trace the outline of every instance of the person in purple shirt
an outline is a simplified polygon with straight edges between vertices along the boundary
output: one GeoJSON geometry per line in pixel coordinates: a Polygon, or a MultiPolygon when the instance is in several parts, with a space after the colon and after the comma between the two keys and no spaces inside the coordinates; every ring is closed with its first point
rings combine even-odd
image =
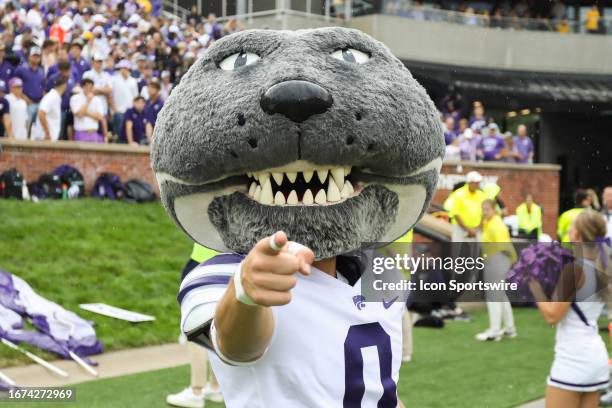
{"type": "Polygon", "coordinates": [[[485,161],[491,161],[500,160],[502,156],[502,151],[505,147],[505,143],[503,138],[499,134],[499,129],[496,123],[491,123],[487,128],[488,134],[482,138],[478,146],[478,150],[479,154],[483,159],[485,161]]]}
{"type": "Polygon", "coordinates": [[[152,134],[159,112],[163,106],[164,102],[160,96],[160,84],[158,80],[154,78],[149,84],[147,88],[149,97],[145,105],[145,114],[147,121],[147,125],[151,127],[151,129],[147,131],[152,134]]]}
{"type": "Polygon", "coordinates": [[[0,137],[6,137],[13,138],[10,132],[11,128],[10,110],[8,102],[5,97],[5,93],[6,85],[3,80],[0,79],[0,119],[1,117],[0,126],[0,137]]]}
{"type": "Polygon", "coordinates": [[[533,163],[533,158],[534,150],[533,143],[531,139],[527,134],[527,127],[522,124],[517,127],[517,135],[514,140],[515,147],[519,154],[517,161],[520,163],[533,163]]]}
{"type": "Polygon", "coordinates": [[[28,63],[20,66],[15,70],[14,75],[22,80],[23,84],[23,90],[24,96],[28,105],[28,128],[35,120],[39,102],[42,98],[44,92],[45,78],[44,72],[41,63],[41,50],[37,47],[32,47],[29,53],[28,63]]]}
{"type": "Polygon", "coordinates": [[[474,105],[473,114],[470,118],[469,123],[469,127],[475,130],[479,130],[487,126],[488,120],[484,112],[484,106],[480,103],[475,103],[474,105]]]}
{"type": "Polygon", "coordinates": [[[76,77],[75,79],[78,84],[81,81],[83,74],[91,69],[90,63],[81,56],[81,54],[83,47],[83,42],[80,40],[76,40],[71,43],[69,50],[69,59],[76,73],[76,77]]]}
{"type": "MultiPolygon", "coordinates": [[[[6,85],[9,79],[13,77],[15,68],[10,62],[5,59],[5,46],[4,42],[0,42],[0,78],[6,85]]],[[[2,91],[7,93],[8,89],[4,88],[3,87],[2,91]]]]}
{"type": "Polygon", "coordinates": [[[121,138],[123,143],[136,146],[139,145],[148,145],[150,136],[147,131],[147,118],[144,111],[145,105],[145,99],[141,96],[137,96],[134,100],[133,107],[126,110],[123,130],[121,138]]]}
{"type": "Polygon", "coordinates": [[[457,136],[458,136],[456,131],[455,130],[455,121],[453,117],[449,116],[447,116],[445,120],[444,133],[445,141],[446,145],[450,145],[457,136]]]}

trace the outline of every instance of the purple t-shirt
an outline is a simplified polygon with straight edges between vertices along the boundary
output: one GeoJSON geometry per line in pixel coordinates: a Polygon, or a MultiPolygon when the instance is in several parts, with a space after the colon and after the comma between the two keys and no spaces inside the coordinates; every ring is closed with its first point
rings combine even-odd
{"type": "Polygon", "coordinates": [[[476,118],[475,116],[471,116],[469,122],[469,127],[475,130],[477,130],[481,129],[487,125],[487,121],[488,121],[486,117],[476,118]]]}
{"type": "Polygon", "coordinates": [[[154,101],[150,100],[146,102],[145,109],[145,116],[148,122],[154,127],[159,113],[165,102],[159,97],[154,101]]]}
{"type": "Polygon", "coordinates": [[[527,163],[529,160],[529,155],[534,151],[532,139],[526,136],[524,137],[514,136],[514,144],[516,149],[521,156],[521,158],[516,160],[521,163],[527,163]]]}
{"type": "Polygon", "coordinates": [[[84,73],[90,70],[91,66],[89,62],[82,57],[77,61],[71,55],[69,58],[71,65],[71,67],[74,72],[76,83],[80,83],[84,73]]]}
{"type": "MultiPolygon", "coordinates": [[[[9,114],[10,110],[8,102],[5,98],[6,97],[1,97],[0,100],[0,119],[2,118],[4,114],[9,114]]],[[[6,136],[6,130],[4,126],[3,121],[0,120],[0,137],[2,137],[6,136]]]]}
{"type": "Polygon", "coordinates": [[[26,96],[36,103],[41,100],[44,92],[44,87],[45,77],[43,69],[40,65],[37,69],[33,69],[29,64],[25,64],[18,67],[15,71],[15,76],[20,78],[23,82],[23,91],[26,96]]]}
{"type": "Polygon", "coordinates": [[[7,61],[5,59],[0,65],[0,79],[5,82],[6,86],[4,90],[2,91],[7,92],[8,92],[8,83],[9,79],[13,77],[14,70],[14,66],[7,61]]]}
{"type": "Polygon", "coordinates": [[[451,131],[445,130],[444,132],[445,144],[447,145],[451,144],[456,137],[457,137],[457,133],[455,131],[451,131]]]}
{"type": "Polygon", "coordinates": [[[483,152],[485,162],[486,161],[491,161],[498,160],[494,157],[505,147],[504,139],[498,135],[493,136],[489,136],[483,137],[478,146],[483,152]]]}
{"type": "Polygon", "coordinates": [[[125,113],[125,122],[122,134],[122,139],[124,142],[128,142],[126,129],[127,121],[132,121],[132,129],[133,141],[140,143],[144,140],[146,140],[146,126],[147,120],[144,110],[140,112],[134,108],[128,108],[125,113]]]}

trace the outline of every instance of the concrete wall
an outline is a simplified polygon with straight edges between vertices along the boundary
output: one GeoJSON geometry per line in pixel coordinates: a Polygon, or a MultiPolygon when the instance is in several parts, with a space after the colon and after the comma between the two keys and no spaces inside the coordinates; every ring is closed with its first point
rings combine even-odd
{"type": "Polygon", "coordinates": [[[612,36],[580,34],[562,34],[551,32],[525,31],[516,31],[467,26],[442,22],[418,21],[400,17],[380,15],[372,15],[353,18],[349,26],[361,29],[384,43],[401,59],[406,60],[484,68],[575,73],[612,74],[612,36]]]}
{"type": "Polygon", "coordinates": [[[279,30],[284,29],[289,29],[294,30],[301,29],[325,27],[335,25],[333,18],[327,21],[323,18],[316,17],[310,18],[294,15],[288,15],[278,16],[272,15],[270,16],[265,16],[253,18],[251,22],[247,24],[248,28],[269,29],[275,29],[279,30]]]}
{"type": "MultiPolygon", "coordinates": [[[[432,21],[418,21],[400,17],[375,14],[353,18],[346,26],[359,29],[373,36],[387,45],[395,55],[404,60],[482,68],[571,73],[612,75],[612,35],[562,34],[551,32],[504,30],[432,21]]],[[[310,18],[294,15],[266,16],[254,18],[248,28],[293,29],[314,28],[338,24],[332,19],[310,18]]]]}

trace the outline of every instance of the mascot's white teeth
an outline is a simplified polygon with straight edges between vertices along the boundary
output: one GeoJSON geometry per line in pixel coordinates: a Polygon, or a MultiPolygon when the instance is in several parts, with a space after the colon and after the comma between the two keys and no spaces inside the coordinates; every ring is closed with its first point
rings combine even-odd
{"type": "Polygon", "coordinates": [[[285,171],[281,168],[270,171],[247,173],[247,177],[249,177],[248,196],[261,204],[270,205],[322,205],[338,203],[359,193],[360,189],[355,189],[350,179],[351,166],[338,166],[336,167],[319,167],[301,171],[294,169],[289,169],[285,171]]]}

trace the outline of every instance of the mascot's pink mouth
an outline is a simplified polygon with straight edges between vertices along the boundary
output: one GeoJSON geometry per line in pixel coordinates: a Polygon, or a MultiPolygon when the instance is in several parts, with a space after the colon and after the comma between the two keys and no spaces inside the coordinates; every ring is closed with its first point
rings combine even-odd
{"type": "Polygon", "coordinates": [[[295,162],[285,166],[247,174],[249,179],[247,195],[257,202],[264,205],[326,205],[339,203],[358,194],[364,188],[351,177],[352,166],[315,166],[302,162],[295,162]]]}

